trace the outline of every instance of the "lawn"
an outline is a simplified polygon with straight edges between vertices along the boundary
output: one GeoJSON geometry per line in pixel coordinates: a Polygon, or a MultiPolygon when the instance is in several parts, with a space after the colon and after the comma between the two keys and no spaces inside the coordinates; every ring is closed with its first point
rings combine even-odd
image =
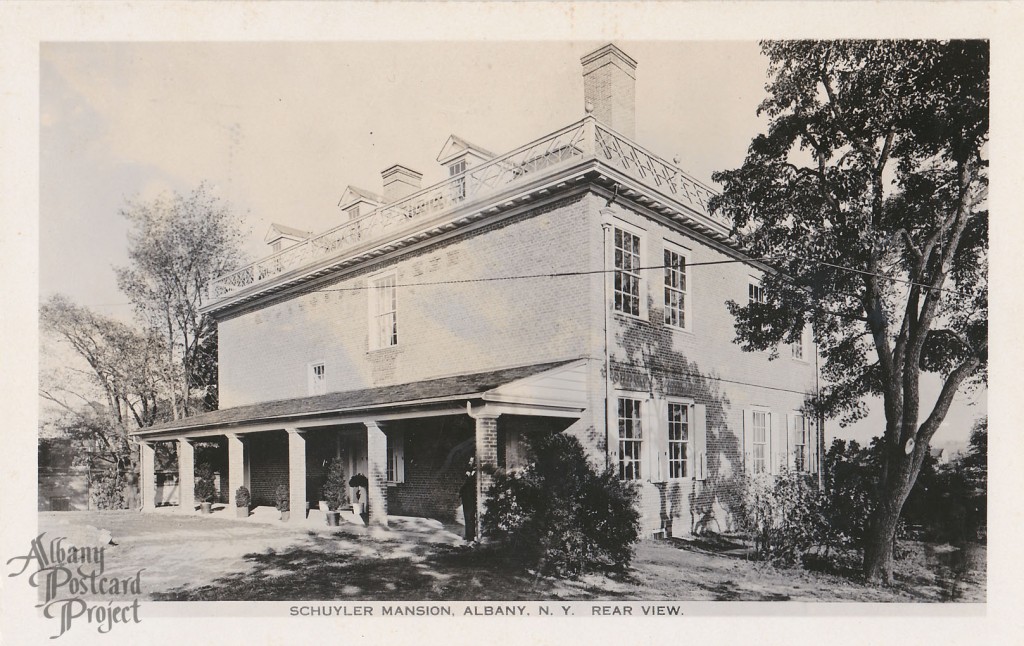
{"type": "Polygon", "coordinates": [[[354,526],[316,530],[192,515],[126,512],[40,512],[39,529],[50,537],[67,536],[69,544],[85,544],[101,530],[110,531],[112,544],[106,547],[107,576],[130,576],[142,568],[143,593],[153,600],[587,600],[594,599],[617,600],[865,601],[880,602],[947,601],[985,601],[986,547],[973,545],[968,551],[911,541],[902,545],[908,554],[897,562],[896,585],[886,588],[867,586],[852,578],[798,569],[777,568],[747,560],[745,546],[728,540],[674,539],[641,541],[630,573],[620,578],[590,575],[576,581],[561,581],[533,575],[489,550],[464,547],[452,526],[398,519],[389,530],[354,526]]]}

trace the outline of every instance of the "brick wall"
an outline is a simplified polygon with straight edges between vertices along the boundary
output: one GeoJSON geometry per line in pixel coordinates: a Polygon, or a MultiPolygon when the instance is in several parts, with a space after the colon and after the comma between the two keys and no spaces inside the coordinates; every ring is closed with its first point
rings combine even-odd
{"type": "Polygon", "coordinates": [[[276,490],[279,485],[288,486],[288,440],[286,431],[272,431],[248,436],[246,440],[246,449],[249,453],[249,458],[251,467],[250,486],[253,506],[276,506],[276,490]]]}
{"type": "Polygon", "coordinates": [[[447,522],[453,522],[456,509],[460,505],[459,490],[464,482],[468,458],[473,454],[474,426],[469,418],[431,418],[403,424],[405,431],[405,482],[386,487],[389,514],[422,516],[434,518],[447,522]]]}
{"type": "MultiPolygon", "coordinates": [[[[668,398],[706,405],[708,478],[699,482],[691,478],[641,483],[643,527],[646,534],[661,529],[676,534],[705,530],[721,531],[730,528],[744,468],[743,435],[743,410],[756,406],[769,410],[780,421],[784,415],[802,408],[806,393],[814,389],[813,349],[804,351],[810,362],[793,360],[789,346],[780,347],[778,359],[770,360],[767,352],[744,353],[732,340],[735,336],[734,321],[725,304],[729,300],[746,304],[749,283],[756,278],[756,271],[744,263],[688,267],[687,274],[689,331],[664,325],[663,270],[641,272],[642,317],[613,314],[610,318],[613,339],[612,398],[620,395],[643,399],[646,415],[658,418],[645,421],[660,425],[658,441],[665,442],[668,398]]],[[[641,237],[641,266],[663,266],[665,245],[686,255],[688,264],[732,259],[724,252],[617,203],[611,216],[612,225],[631,229],[641,237]]],[[[776,427],[775,448],[785,446],[782,428],[776,427]]]]}
{"type": "Polygon", "coordinates": [[[307,395],[309,363],[325,363],[328,391],[344,391],[583,356],[589,352],[591,278],[583,277],[400,287],[397,294],[398,346],[369,351],[368,298],[367,277],[394,268],[399,284],[460,280],[543,272],[585,270],[590,264],[593,232],[587,229],[589,199],[579,196],[567,198],[425,248],[391,263],[381,263],[310,293],[302,294],[219,322],[220,398],[222,407],[307,395]]]}

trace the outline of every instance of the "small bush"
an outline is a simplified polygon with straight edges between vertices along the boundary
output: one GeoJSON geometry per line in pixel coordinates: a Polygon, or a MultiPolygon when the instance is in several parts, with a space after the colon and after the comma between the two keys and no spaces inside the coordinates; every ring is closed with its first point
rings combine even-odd
{"type": "Polygon", "coordinates": [[[251,503],[251,496],[248,488],[243,485],[238,488],[235,493],[235,503],[238,508],[248,508],[251,503]]]}
{"type": "Polygon", "coordinates": [[[334,457],[329,464],[327,470],[327,478],[321,490],[322,499],[327,502],[329,510],[333,511],[337,511],[347,503],[348,499],[348,493],[343,465],[340,459],[334,457]]]}
{"type": "Polygon", "coordinates": [[[211,502],[216,494],[213,470],[209,464],[203,463],[196,469],[194,491],[195,498],[200,502],[211,502]]]}
{"type": "Polygon", "coordinates": [[[95,471],[90,474],[90,492],[93,506],[97,509],[104,510],[125,508],[124,481],[112,470],[100,472],[95,471]]]}
{"type": "Polygon", "coordinates": [[[290,510],[290,504],[289,489],[287,485],[281,484],[276,488],[275,492],[276,506],[278,510],[282,512],[290,510]]]}
{"type": "Polygon", "coordinates": [[[739,521],[741,529],[753,537],[757,558],[790,566],[799,563],[803,554],[819,542],[823,523],[822,509],[823,501],[814,481],[805,474],[797,472],[787,472],[780,475],[759,474],[746,481],[740,507],[739,521]]]}
{"type": "Polygon", "coordinates": [[[639,537],[639,514],[635,507],[638,494],[632,483],[620,481],[612,470],[597,471],[589,462],[581,445],[575,437],[561,433],[538,437],[530,448],[532,462],[527,468],[510,474],[499,471],[488,491],[489,498],[483,520],[484,534],[499,540],[505,548],[523,557],[528,566],[536,567],[541,573],[573,578],[588,570],[626,570],[633,556],[633,546],[639,537]]]}

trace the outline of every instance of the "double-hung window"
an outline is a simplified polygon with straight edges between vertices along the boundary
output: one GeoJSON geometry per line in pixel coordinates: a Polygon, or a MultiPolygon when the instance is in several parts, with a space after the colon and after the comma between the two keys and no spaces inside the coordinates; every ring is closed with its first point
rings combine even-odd
{"type": "Polygon", "coordinates": [[[641,476],[641,464],[643,452],[642,413],[642,404],[641,400],[619,397],[618,402],[619,468],[619,477],[623,480],[639,480],[641,476]]]}
{"type": "Polygon", "coordinates": [[[795,414],[791,416],[793,427],[792,434],[794,446],[794,469],[799,472],[805,472],[810,470],[809,447],[809,435],[807,426],[806,417],[802,414],[795,414]]]}
{"type": "Polygon", "coordinates": [[[687,328],[686,298],[687,288],[686,263],[685,257],[669,249],[664,249],[664,310],[665,324],[681,328],[687,328]]]}
{"type": "Polygon", "coordinates": [[[370,300],[371,349],[378,349],[397,345],[398,341],[397,328],[397,296],[396,291],[397,279],[395,273],[371,279],[370,300]]]}
{"type": "Polygon", "coordinates": [[[758,303],[762,304],[766,303],[765,293],[763,288],[760,284],[750,283],[748,292],[749,302],[752,303],[758,303]]]}
{"type": "Polygon", "coordinates": [[[690,471],[687,459],[690,436],[690,406],[686,404],[674,403],[670,402],[668,406],[668,458],[669,478],[684,478],[690,476],[690,471]]]}
{"type": "Polygon", "coordinates": [[[764,411],[755,411],[752,412],[752,431],[753,473],[757,474],[767,472],[769,464],[768,459],[768,443],[769,421],[768,413],[764,411]]]}
{"type": "Polygon", "coordinates": [[[639,317],[641,310],[640,295],[640,237],[619,228],[614,228],[614,261],[615,265],[614,280],[614,310],[639,317]]]}
{"type": "Polygon", "coordinates": [[[314,363],[309,366],[308,385],[308,389],[309,395],[321,395],[326,393],[326,372],[324,363],[314,363]]]}

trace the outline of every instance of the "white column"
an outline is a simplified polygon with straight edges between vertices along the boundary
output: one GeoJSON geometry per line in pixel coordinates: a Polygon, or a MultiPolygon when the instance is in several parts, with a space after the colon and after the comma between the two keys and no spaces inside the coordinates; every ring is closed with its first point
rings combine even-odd
{"type": "Polygon", "coordinates": [[[305,523],[306,487],[307,478],[306,467],[306,439],[303,433],[295,429],[287,429],[288,435],[289,491],[290,521],[294,523],[305,523]]]}
{"type": "Polygon", "coordinates": [[[482,518],[486,503],[485,494],[493,483],[493,472],[498,467],[497,452],[497,433],[498,415],[488,414],[480,414],[475,417],[475,451],[477,498],[476,525],[476,536],[478,540],[482,540],[482,518]]]}
{"type": "Polygon", "coordinates": [[[234,507],[235,501],[235,493],[239,487],[243,486],[245,482],[245,453],[244,440],[240,435],[228,433],[226,437],[228,448],[228,475],[229,505],[234,507]]]}
{"type": "Polygon", "coordinates": [[[156,482],[155,479],[155,454],[153,445],[145,441],[140,441],[140,491],[142,498],[142,511],[151,511],[155,509],[156,482]]]}
{"type": "Polygon", "coordinates": [[[367,497],[369,522],[387,527],[388,522],[387,513],[386,483],[387,471],[387,439],[385,434],[376,422],[366,422],[368,486],[367,497]]]}
{"type": "Polygon", "coordinates": [[[186,438],[179,438],[178,443],[179,496],[179,512],[191,513],[195,511],[194,488],[195,483],[194,460],[194,445],[186,438]]]}

